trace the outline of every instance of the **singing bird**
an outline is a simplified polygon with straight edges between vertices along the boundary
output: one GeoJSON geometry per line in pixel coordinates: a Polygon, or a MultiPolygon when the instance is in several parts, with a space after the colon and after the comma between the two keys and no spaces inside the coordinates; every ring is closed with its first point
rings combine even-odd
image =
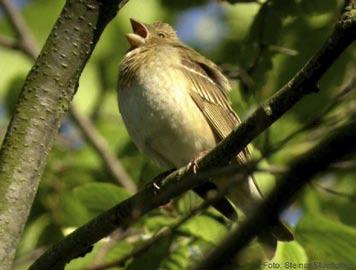
{"type": "MultiPolygon", "coordinates": [[[[170,169],[185,166],[205,152],[211,149],[231,132],[240,122],[238,115],[234,111],[228,98],[228,93],[231,89],[230,84],[217,65],[180,41],[174,29],[168,24],[159,22],[148,24],[131,19],[133,32],[126,35],[131,46],[121,62],[118,86],[118,93],[119,109],[129,134],[136,145],[142,152],[165,168],[170,169]]],[[[251,176],[231,190],[227,197],[248,216],[258,201],[262,200],[262,195],[252,176],[251,176]]],[[[285,241],[293,241],[293,235],[290,231],[282,222],[278,221],[272,228],[270,232],[259,237],[264,245],[275,249],[278,240],[285,241]]],[[[215,203],[214,207],[227,217],[234,219],[236,213],[226,198],[215,203]]],[[[225,186],[217,180],[215,184],[208,182],[194,190],[205,199],[209,190],[225,186]]],[[[247,148],[236,156],[236,162],[243,164],[249,159],[249,152],[247,148]]]]}

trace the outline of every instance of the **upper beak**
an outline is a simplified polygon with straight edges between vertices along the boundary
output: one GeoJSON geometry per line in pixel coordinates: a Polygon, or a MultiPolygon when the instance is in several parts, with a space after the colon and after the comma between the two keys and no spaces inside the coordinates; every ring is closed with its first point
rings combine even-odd
{"type": "Polygon", "coordinates": [[[130,33],[126,34],[126,37],[131,46],[131,47],[135,48],[140,46],[144,44],[146,41],[147,36],[148,38],[149,32],[147,28],[144,23],[138,21],[131,18],[130,19],[131,25],[134,33],[130,33]]]}

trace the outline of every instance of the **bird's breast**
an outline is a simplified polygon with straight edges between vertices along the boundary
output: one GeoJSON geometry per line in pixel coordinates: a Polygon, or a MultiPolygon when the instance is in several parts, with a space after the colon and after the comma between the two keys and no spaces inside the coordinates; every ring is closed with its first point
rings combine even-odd
{"type": "Polygon", "coordinates": [[[119,107],[124,122],[130,135],[137,146],[154,160],[167,167],[179,167],[184,165],[190,161],[200,153],[213,147],[216,143],[214,134],[209,124],[200,110],[196,105],[190,96],[188,89],[189,83],[181,72],[170,63],[163,61],[160,63],[148,63],[145,68],[139,69],[130,83],[120,84],[119,95],[119,107]]]}

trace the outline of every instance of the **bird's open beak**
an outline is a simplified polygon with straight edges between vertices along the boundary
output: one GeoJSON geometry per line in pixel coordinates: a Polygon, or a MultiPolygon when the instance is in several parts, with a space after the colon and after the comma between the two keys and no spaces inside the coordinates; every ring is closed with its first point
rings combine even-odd
{"type": "Polygon", "coordinates": [[[149,32],[147,28],[144,23],[138,21],[131,18],[130,19],[131,25],[134,33],[130,33],[126,34],[126,37],[132,48],[136,48],[144,44],[149,34],[149,32]]]}

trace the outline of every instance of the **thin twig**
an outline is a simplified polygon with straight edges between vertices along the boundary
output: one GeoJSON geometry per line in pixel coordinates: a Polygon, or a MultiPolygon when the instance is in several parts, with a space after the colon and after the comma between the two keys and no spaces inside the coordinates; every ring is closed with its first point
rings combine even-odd
{"type": "Polygon", "coordinates": [[[8,0],[0,0],[0,5],[3,9],[18,39],[21,45],[22,51],[23,49],[28,57],[35,59],[40,51],[27,26],[22,16],[18,11],[12,1],[8,0]]]}
{"type": "Polygon", "coordinates": [[[330,167],[330,169],[338,171],[337,170],[345,171],[347,170],[352,171],[356,171],[356,163],[353,159],[352,161],[345,161],[334,164],[330,167]]]}
{"type": "Polygon", "coordinates": [[[15,49],[17,50],[19,49],[19,45],[17,41],[14,39],[10,37],[5,36],[0,34],[0,46],[1,46],[5,48],[11,49],[15,49]]]}
{"type": "Polygon", "coordinates": [[[318,183],[314,182],[310,185],[312,186],[316,188],[316,189],[323,190],[323,191],[336,196],[341,197],[354,201],[356,201],[356,195],[351,194],[343,192],[337,191],[333,189],[326,187],[318,183]]]}
{"type": "Polygon", "coordinates": [[[110,252],[117,242],[127,236],[127,231],[124,231],[120,229],[119,229],[115,231],[109,236],[109,240],[102,245],[100,249],[97,253],[95,257],[91,263],[93,268],[96,265],[101,265],[101,264],[104,260],[105,259],[107,254],[110,252]]]}
{"type": "MultiPolygon", "coordinates": [[[[351,77],[346,75],[343,83],[340,89],[331,100],[332,100],[322,111],[299,128],[292,132],[280,141],[275,144],[276,145],[270,146],[267,141],[264,144],[262,153],[260,157],[254,161],[255,166],[263,160],[268,158],[277,152],[285,146],[289,142],[294,138],[301,133],[311,129],[315,129],[316,125],[323,122],[327,115],[329,113],[339,104],[343,101],[352,90],[355,90],[356,84],[356,78],[352,72],[351,77]]],[[[286,168],[284,167],[269,166],[268,169],[255,168],[254,172],[271,173],[269,174],[280,175],[286,173],[286,168]]],[[[345,167],[341,168],[335,165],[331,165],[330,169],[346,169],[345,167]]],[[[336,118],[335,123],[331,124],[331,128],[335,127],[340,121],[336,118]]],[[[349,166],[348,169],[352,169],[354,167],[349,166]]],[[[350,112],[346,113],[349,117],[350,112]]]]}
{"type": "Polygon", "coordinates": [[[342,100],[348,94],[353,90],[355,90],[356,84],[356,77],[354,76],[348,83],[343,85],[336,95],[332,98],[330,103],[324,108],[323,108],[321,112],[316,114],[313,118],[309,120],[302,126],[291,133],[289,135],[273,146],[266,147],[267,151],[262,154],[262,157],[265,158],[271,155],[276,152],[284,146],[290,141],[298,135],[306,131],[311,129],[315,129],[316,125],[322,123],[328,113],[332,111],[342,100]]]}
{"type": "Polygon", "coordinates": [[[299,52],[293,49],[271,44],[272,45],[268,45],[268,49],[271,51],[278,52],[276,53],[284,54],[290,56],[294,56],[298,55],[299,52]]]}
{"type": "Polygon", "coordinates": [[[106,140],[102,136],[98,134],[95,127],[89,118],[79,113],[78,109],[72,105],[70,109],[70,114],[72,118],[76,124],[79,128],[86,139],[96,151],[98,153],[111,173],[118,182],[129,191],[133,193],[137,191],[137,188],[130,176],[126,172],[122,165],[113,154],[106,140]]]}
{"type": "Polygon", "coordinates": [[[47,248],[47,247],[42,246],[38,248],[37,248],[26,254],[22,256],[15,260],[14,264],[14,268],[18,267],[25,264],[35,260],[43,254],[47,248]]]}
{"type": "Polygon", "coordinates": [[[258,24],[257,34],[257,38],[258,50],[257,54],[252,62],[246,71],[249,76],[253,76],[252,75],[257,67],[265,51],[267,50],[268,46],[265,42],[264,39],[265,24],[266,18],[266,14],[269,4],[269,0],[266,1],[266,2],[261,5],[258,15],[255,17],[258,19],[260,15],[262,18],[259,25],[258,24]]]}

